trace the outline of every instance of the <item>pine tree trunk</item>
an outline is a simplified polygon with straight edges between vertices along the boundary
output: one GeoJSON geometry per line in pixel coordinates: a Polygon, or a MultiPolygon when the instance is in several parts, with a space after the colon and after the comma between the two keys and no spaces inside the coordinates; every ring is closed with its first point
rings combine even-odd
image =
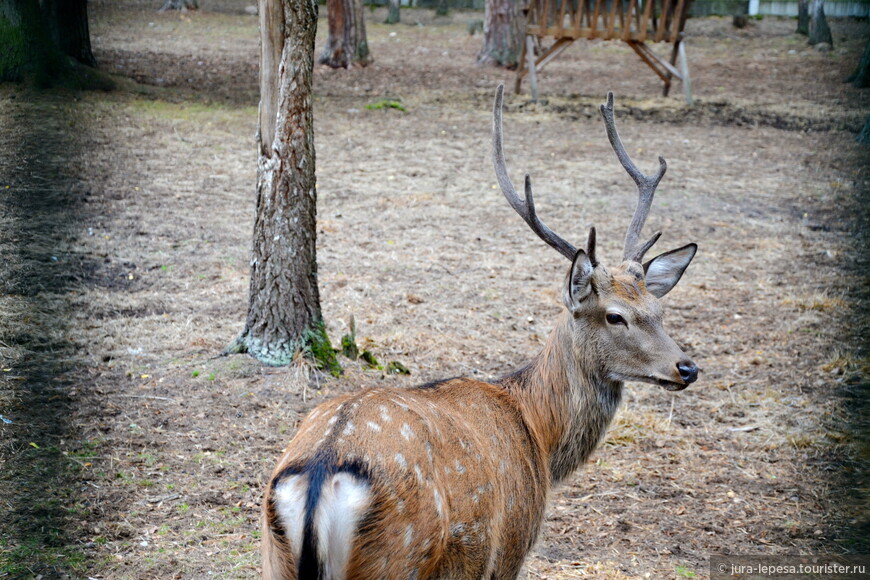
{"type": "Polygon", "coordinates": [[[809,0],[799,0],[798,5],[798,13],[796,33],[805,35],[809,34],[809,0]]]}
{"type": "Polygon", "coordinates": [[[313,60],[317,15],[317,0],[260,0],[259,11],[261,22],[261,97],[258,134],[257,211],[254,228],[248,315],[243,333],[228,350],[234,352],[247,352],[264,363],[277,366],[289,364],[298,351],[318,356],[325,354],[327,359],[320,365],[334,371],[335,357],[325,333],[319,300],[316,258],[316,202],[312,99],[313,60]]]}
{"type": "Polygon", "coordinates": [[[401,0],[389,0],[388,5],[388,14],[384,24],[395,24],[400,22],[400,10],[401,0]]]}
{"type": "Polygon", "coordinates": [[[87,0],[41,0],[43,15],[47,22],[52,39],[61,52],[88,66],[97,66],[91,49],[87,11],[87,0]]]}
{"type": "Polygon", "coordinates": [[[328,39],[318,62],[334,68],[348,68],[352,66],[365,66],[369,64],[370,58],[367,42],[363,13],[362,0],[327,0],[328,20],[328,39]]]}
{"type": "Polygon", "coordinates": [[[863,128],[859,134],[855,139],[860,143],[870,145],[870,117],[868,117],[863,128]]]}
{"type": "Polygon", "coordinates": [[[38,86],[50,86],[53,78],[61,73],[65,65],[62,54],[52,40],[41,11],[39,0],[0,0],[0,80],[22,81],[26,79],[38,86]]]}
{"type": "Polygon", "coordinates": [[[477,64],[503,66],[509,68],[513,68],[517,66],[523,40],[524,24],[517,8],[517,0],[486,0],[484,20],[484,44],[477,58],[477,64]]]}
{"type": "Polygon", "coordinates": [[[816,45],[822,43],[826,43],[833,46],[832,34],[826,20],[824,12],[824,0],[811,0],[810,4],[809,45],[816,45]]]}
{"type": "Polygon", "coordinates": [[[865,88],[870,86],[870,40],[868,40],[861,59],[855,71],[850,76],[846,81],[851,83],[857,88],[865,88]]]}

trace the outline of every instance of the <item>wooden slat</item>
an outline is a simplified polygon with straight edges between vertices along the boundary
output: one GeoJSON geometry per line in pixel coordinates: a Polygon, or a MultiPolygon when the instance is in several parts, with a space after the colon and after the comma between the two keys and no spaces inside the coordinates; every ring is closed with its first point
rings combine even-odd
{"type": "Polygon", "coordinates": [[[664,39],[666,30],[666,25],[668,21],[668,14],[671,4],[671,0],[662,0],[662,9],[657,28],[654,41],[659,42],[664,39]]]}
{"type": "Polygon", "coordinates": [[[618,0],[611,0],[611,8],[609,16],[608,14],[607,31],[605,39],[609,40],[614,38],[614,29],[616,21],[616,9],[618,0]]]}
{"type": "Polygon", "coordinates": [[[672,23],[671,28],[670,42],[675,44],[682,30],[684,21],[685,21],[684,15],[686,0],[679,0],[674,15],[675,22],[672,23]]]}
{"type": "Polygon", "coordinates": [[[540,71],[550,62],[554,59],[569,46],[574,42],[574,39],[563,37],[555,42],[548,50],[537,59],[536,64],[536,69],[540,71]]]}
{"type": "Polygon", "coordinates": [[[653,9],[654,9],[655,0],[645,0],[644,14],[643,19],[642,25],[639,31],[641,37],[637,39],[642,42],[646,40],[649,28],[650,17],[653,9]]]}
{"type": "MultiPolygon", "coordinates": [[[[572,0],[560,0],[560,4],[559,17],[557,25],[557,38],[561,38],[564,27],[564,18],[565,14],[566,6],[572,0]]],[[[684,0],[680,0],[681,2],[684,0]]]]}
{"type": "Polygon", "coordinates": [[[631,28],[632,24],[632,15],[637,12],[636,7],[637,0],[630,0],[629,2],[627,18],[626,16],[625,21],[623,32],[623,40],[628,40],[631,38],[632,32],[631,28]]]}
{"type": "Polygon", "coordinates": [[[589,38],[595,38],[597,34],[597,30],[599,14],[599,10],[604,0],[595,0],[595,5],[593,13],[593,19],[590,27],[591,31],[589,38]]]}
{"type": "Polygon", "coordinates": [[[646,45],[641,42],[628,42],[629,45],[638,55],[662,80],[667,81],[669,80],[666,75],[666,71],[660,69],[655,61],[650,58],[645,49],[647,49],[646,45]]]}

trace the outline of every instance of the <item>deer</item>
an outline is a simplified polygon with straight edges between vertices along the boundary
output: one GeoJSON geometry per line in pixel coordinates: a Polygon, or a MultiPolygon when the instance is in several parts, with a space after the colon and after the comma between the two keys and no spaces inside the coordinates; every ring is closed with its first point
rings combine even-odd
{"type": "Polygon", "coordinates": [[[590,228],[584,247],[577,249],[537,218],[530,179],[526,174],[524,198],[517,193],[508,175],[503,146],[503,84],[497,88],[493,112],[493,159],[497,180],[508,203],[541,239],[571,261],[562,292],[564,310],[538,355],[523,368],[492,382],[456,377],[410,388],[381,387],[341,396],[318,405],[304,420],[278,462],[265,489],[262,507],[262,578],[269,580],[308,579],[332,580],[355,579],[516,579],[539,534],[550,490],[586,462],[601,440],[619,405],[626,381],[650,383],[678,392],[697,380],[699,368],[663,329],[660,299],[676,285],[698,250],[694,242],[643,262],[644,255],[662,235],[660,231],[641,243],[640,233],[648,216],[654,193],[668,167],[660,156],[658,171],[647,177],[632,162],[616,130],[612,92],[600,108],[608,138],[620,163],[638,186],[638,202],[625,237],[623,262],[609,269],[597,260],[595,228],[590,228]]]}

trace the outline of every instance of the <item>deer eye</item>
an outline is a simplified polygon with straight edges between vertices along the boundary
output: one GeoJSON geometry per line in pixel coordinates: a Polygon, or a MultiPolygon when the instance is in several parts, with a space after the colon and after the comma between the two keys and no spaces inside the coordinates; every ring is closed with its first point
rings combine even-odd
{"type": "Polygon", "coordinates": [[[606,320],[608,324],[613,325],[617,325],[622,324],[628,326],[626,321],[621,315],[614,313],[607,313],[606,316],[606,320]]]}

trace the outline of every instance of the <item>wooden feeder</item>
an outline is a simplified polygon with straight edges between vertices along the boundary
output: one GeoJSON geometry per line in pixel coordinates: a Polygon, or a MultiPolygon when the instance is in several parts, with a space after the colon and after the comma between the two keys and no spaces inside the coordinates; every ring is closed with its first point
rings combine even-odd
{"type": "Polygon", "coordinates": [[[578,39],[620,40],[626,42],[638,55],[664,82],[663,94],[667,96],[673,78],[681,79],[687,102],[692,103],[690,83],[683,39],[683,30],[692,0],[530,0],[527,14],[526,41],[523,45],[516,78],[516,93],[520,92],[523,76],[530,75],[534,93],[536,89],[535,74],[578,39]],[[673,43],[670,60],[660,57],[647,45],[647,41],[673,43]],[[554,42],[535,59],[534,55],[535,37],[541,42],[551,38],[554,42]]]}

